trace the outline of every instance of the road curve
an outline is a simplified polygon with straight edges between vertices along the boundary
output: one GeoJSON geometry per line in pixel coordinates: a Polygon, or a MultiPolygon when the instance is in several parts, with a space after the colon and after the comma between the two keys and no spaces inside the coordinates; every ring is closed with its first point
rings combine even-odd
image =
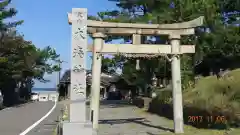
{"type": "Polygon", "coordinates": [[[25,130],[30,126],[40,119],[53,107],[54,103],[55,102],[48,101],[50,102],[36,102],[30,103],[17,107],[6,109],[0,111],[0,135],[18,135],[25,130]]]}

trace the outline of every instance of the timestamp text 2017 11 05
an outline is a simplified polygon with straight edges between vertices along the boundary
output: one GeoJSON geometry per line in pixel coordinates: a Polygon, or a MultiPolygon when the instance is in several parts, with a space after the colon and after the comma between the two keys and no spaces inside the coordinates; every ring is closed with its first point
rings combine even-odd
{"type": "Polygon", "coordinates": [[[222,124],[227,122],[225,121],[227,121],[225,116],[188,116],[188,123],[200,123],[205,122],[209,123],[222,124]]]}

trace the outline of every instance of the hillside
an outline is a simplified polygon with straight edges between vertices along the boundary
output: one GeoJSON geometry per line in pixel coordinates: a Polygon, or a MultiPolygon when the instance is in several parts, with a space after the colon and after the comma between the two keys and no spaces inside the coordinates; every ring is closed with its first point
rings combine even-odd
{"type": "MultiPolygon", "coordinates": [[[[227,129],[232,128],[240,128],[240,69],[236,69],[228,73],[223,77],[219,79],[215,76],[210,76],[201,78],[196,84],[196,85],[184,90],[183,91],[184,117],[185,124],[189,124],[199,128],[227,129]],[[192,116],[198,116],[203,118],[203,121],[197,120],[188,120],[192,116]]],[[[158,96],[151,104],[149,111],[166,117],[172,119],[173,114],[172,113],[172,96],[171,91],[163,91],[158,93],[158,96]]]]}

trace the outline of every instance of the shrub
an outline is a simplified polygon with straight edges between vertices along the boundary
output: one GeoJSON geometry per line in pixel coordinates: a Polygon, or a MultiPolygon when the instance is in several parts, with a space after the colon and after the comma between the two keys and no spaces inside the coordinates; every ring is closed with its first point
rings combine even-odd
{"type": "MultiPolygon", "coordinates": [[[[224,127],[224,128],[228,127],[237,126],[239,127],[238,123],[240,123],[240,115],[239,117],[240,111],[240,68],[229,73],[224,77],[218,80],[216,76],[211,76],[200,79],[194,88],[188,88],[183,91],[183,95],[184,117],[185,123],[188,123],[188,116],[196,116],[211,117],[224,116],[227,120],[225,123],[217,124],[213,121],[212,123],[205,121],[205,123],[190,123],[198,127],[203,127],[210,128],[208,127],[217,128],[224,127]]],[[[149,111],[160,114],[160,115],[165,116],[172,119],[172,92],[168,90],[169,91],[159,91],[157,98],[153,100],[150,106],[149,111]]]]}

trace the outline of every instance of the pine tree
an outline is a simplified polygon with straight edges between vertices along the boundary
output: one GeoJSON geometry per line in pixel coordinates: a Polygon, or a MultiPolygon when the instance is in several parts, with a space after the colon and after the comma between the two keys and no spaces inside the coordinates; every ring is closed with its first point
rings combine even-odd
{"type": "Polygon", "coordinates": [[[13,8],[8,7],[11,2],[11,0],[0,1],[0,62],[0,89],[4,97],[4,105],[9,106],[13,105],[19,102],[19,98],[22,98],[24,100],[29,100],[31,93],[31,89],[34,84],[33,79],[36,79],[42,82],[49,82],[44,77],[45,73],[52,73],[60,70],[60,67],[54,63],[59,60],[59,56],[54,49],[49,46],[42,49],[37,48],[31,41],[26,41],[23,36],[19,34],[16,30],[17,26],[23,23],[23,21],[15,21],[15,22],[5,20],[11,18],[16,15],[17,11],[13,8]],[[15,88],[18,88],[19,91],[15,92],[15,88]]]}
{"type": "Polygon", "coordinates": [[[17,14],[17,12],[14,8],[10,8],[8,7],[11,2],[11,0],[4,0],[0,2],[0,30],[2,31],[6,31],[10,28],[16,27],[17,26],[23,23],[23,21],[7,22],[8,23],[4,22],[5,20],[6,19],[11,18],[17,14]]]}
{"type": "MultiPolygon", "coordinates": [[[[190,56],[182,57],[186,59],[190,65],[186,65],[181,68],[190,70],[194,70],[189,67],[197,66],[201,65],[208,69],[206,72],[210,73],[209,72],[213,70],[219,70],[219,68],[229,68],[223,63],[231,59],[231,61],[236,62],[240,48],[239,44],[239,27],[234,26],[229,24],[235,23],[239,16],[240,7],[238,1],[230,0],[162,0],[108,0],[117,4],[118,10],[108,11],[99,12],[97,17],[93,18],[105,21],[119,22],[142,23],[155,23],[159,24],[164,23],[177,23],[191,20],[196,18],[200,16],[205,16],[205,21],[204,26],[196,29],[196,35],[194,36],[185,37],[181,40],[183,44],[196,44],[197,49],[194,58],[195,62],[191,62],[194,56],[190,56]]],[[[165,43],[168,37],[160,36],[155,36],[156,40],[157,39],[155,43],[165,43]]],[[[114,37],[110,36],[109,40],[123,37],[114,37]]],[[[149,63],[144,65],[152,65],[150,63],[155,63],[150,60],[149,63]]],[[[152,68],[158,66],[153,64],[152,68]]],[[[206,71],[199,71],[197,72],[202,73],[206,71]]],[[[130,40],[127,36],[125,40],[130,40]]],[[[133,65],[132,68],[136,68],[133,65]]],[[[170,67],[166,68],[170,70],[170,67]]],[[[196,68],[197,71],[200,68],[196,68]]]]}

